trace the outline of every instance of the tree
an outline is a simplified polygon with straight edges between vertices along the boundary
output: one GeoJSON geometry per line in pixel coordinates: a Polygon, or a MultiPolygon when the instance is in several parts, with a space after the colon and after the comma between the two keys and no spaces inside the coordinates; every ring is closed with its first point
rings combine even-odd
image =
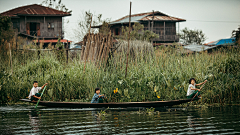
{"type": "Polygon", "coordinates": [[[239,30],[233,30],[232,33],[232,37],[235,37],[236,43],[236,44],[240,45],[240,25],[238,29],[239,30]]]}
{"type": "Polygon", "coordinates": [[[100,14],[92,13],[89,9],[89,11],[82,12],[81,16],[80,14],[80,20],[79,18],[77,26],[73,29],[74,37],[77,41],[81,41],[86,34],[89,33],[89,28],[91,33],[97,33],[99,32],[107,34],[110,30],[110,26],[109,25],[110,19],[108,18],[104,20],[102,18],[102,14],[100,14]],[[102,24],[102,26],[99,30],[95,28],[92,28],[90,30],[90,24],[91,24],[91,28],[93,26],[97,26],[102,24]]]}
{"type": "MultiPolygon", "coordinates": [[[[149,41],[155,38],[159,38],[159,35],[154,33],[154,32],[148,30],[144,31],[144,29],[143,31],[144,25],[141,24],[136,22],[132,27],[133,28],[130,33],[130,39],[133,40],[142,40],[149,41]]],[[[122,26],[122,31],[123,35],[122,33],[123,37],[121,38],[125,39],[128,39],[129,28],[126,26],[127,27],[122,26]]]]}
{"type": "Polygon", "coordinates": [[[43,1],[41,5],[45,6],[58,10],[69,13],[73,12],[71,11],[73,10],[69,10],[68,7],[67,9],[65,5],[61,3],[61,0],[58,1],[58,2],[55,0],[47,0],[43,1]]]}
{"type": "Polygon", "coordinates": [[[2,49],[2,46],[5,41],[8,41],[12,39],[14,35],[14,30],[13,32],[11,18],[7,16],[4,16],[0,15],[0,44],[1,48],[0,49],[2,49]]]}
{"type": "Polygon", "coordinates": [[[203,32],[201,31],[203,30],[192,30],[185,27],[184,30],[183,28],[179,34],[180,38],[180,42],[183,44],[201,44],[199,45],[203,44],[203,43],[207,38],[203,32]]]}

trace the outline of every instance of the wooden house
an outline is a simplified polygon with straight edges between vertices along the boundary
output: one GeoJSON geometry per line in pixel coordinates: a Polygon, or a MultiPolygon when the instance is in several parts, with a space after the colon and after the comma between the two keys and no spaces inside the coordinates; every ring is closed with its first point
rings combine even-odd
{"type": "MultiPolygon", "coordinates": [[[[136,22],[140,23],[140,24],[144,25],[144,30],[149,30],[159,35],[159,38],[153,40],[154,43],[170,43],[177,42],[179,41],[179,37],[180,36],[176,35],[176,23],[186,21],[185,19],[175,18],[177,17],[172,17],[163,13],[162,13],[158,11],[154,12],[151,12],[136,14],[131,15],[131,26],[136,22]]],[[[129,16],[126,16],[112,22],[110,22],[110,28],[114,36],[115,35],[121,35],[122,33],[122,26],[129,26],[129,16]]],[[[91,28],[100,28],[101,26],[102,25],[98,26],[94,26],[91,28]]]]}
{"type": "Polygon", "coordinates": [[[61,11],[47,7],[41,5],[35,4],[32,5],[29,5],[20,7],[1,13],[1,15],[8,16],[10,15],[14,30],[15,29],[17,29],[19,35],[26,37],[31,40],[36,39],[37,39],[37,43],[42,42],[45,44],[52,43],[52,44],[56,44],[59,38],[61,38],[61,42],[69,42],[69,41],[62,39],[64,38],[63,23],[63,17],[67,16],[71,16],[71,14],[66,12],[61,11]]]}

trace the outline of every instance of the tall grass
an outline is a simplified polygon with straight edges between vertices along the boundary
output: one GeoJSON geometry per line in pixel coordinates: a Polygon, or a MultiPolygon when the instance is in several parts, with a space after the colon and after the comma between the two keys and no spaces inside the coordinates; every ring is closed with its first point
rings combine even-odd
{"type": "Polygon", "coordinates": [[[36,52],[19,52],[13,53],[13,73],[11,74],[8,56],[1,57],[0,62],[5,64],[1,65],[0,80],[0,99],[3,104],[11,101],[15,102],[22,98],[26,98],[31,90],[33,81],[37,80],[40,87],[45,83],[49,83],[44,94],[43,100],[54,101],[75,101],[90,102],[96,87],[100,87],[101,93],[105,93],[108,98],[109,102],[114,101],[122,102],[141,101],[170,100],[181,99],[186,98],[188,84],[188,80],[193,77],[196,78],[197,82],[201,82],[208,78],[208,81],[202,91],[202,98],[199,102],[206,103],[239,103],[240,89],[240,74],[239,72],[240,64],[239,49],[228,48],[227,50],[219,50],[210,54],[204,52],[199,54],[191,54],[187,56],[183,56],[176,51],[176,49],[169,47],[165,47],[155,50],[150,46],[146,47],[148,43],[137,41],[131,43],[132,51],[140,50],[135,53],[131,53],[128,68],[128,74],[125,79],[125,74],[126,60],[125,62],[126,50],[122,48],[115,52],[105,67],[91,62],[87,63],[86,68],[84,73],[84,65],[79,59],[75,59],[67,64],[63,61],[59,61],[55,53],[49,52],[42,52],[39,57],[36,52]],[[118,88],[118,92],[114,93],[115,88],[118,88]]]}

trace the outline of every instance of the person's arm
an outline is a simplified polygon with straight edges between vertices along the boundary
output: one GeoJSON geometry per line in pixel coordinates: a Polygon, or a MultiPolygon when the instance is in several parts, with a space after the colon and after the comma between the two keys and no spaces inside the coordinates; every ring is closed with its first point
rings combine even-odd
{"type": "Polygon", "coordinates": [[[99,99],[101,97],[104,97],[104,93],[103,95],[99,95],[99,99]]]}
{"type": "Polygon", "coordinates": [[[200,91],[201,90],[196,88],[190,87],[191,90],[196,90],[200,91]]]}
{"type": "Polygon", "coordinates": [[[42,89],[49,83],[45,83],[41,88],[42,89]]]}
{"type": "Polygon", "coordinates": [[[34,98],[41,99],[41,97],[36,97],[38,96],[33,95],[34,98]]]}
{"type": "Polygon", "coordinates": [[[194,85],[197,86],[198,86],[203,84],[207,82],[207,80],[204,81],[204,82],[197,84],[194,85]]]}

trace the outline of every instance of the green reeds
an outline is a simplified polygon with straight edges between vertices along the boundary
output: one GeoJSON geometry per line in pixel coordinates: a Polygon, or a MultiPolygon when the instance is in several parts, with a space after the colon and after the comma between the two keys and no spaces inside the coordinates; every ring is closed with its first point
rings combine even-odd
{"type": "Polygon", "coordinates": [[[123,46],[113,53],[106,65],[104,64],[95,65],[94,61],[86,64],[86,68],[84,73],[84,64],[77,57],[67,64],[63,61],[59,60],[54,52],[50,52],[42,51],[39,56],[37,51],[29,51],[25,50],[24,53],[17,51],[13,55],[13,74],[10,74],[10,65],[8,61],[9,57],[6,55],[0,58],[1,66],[0,80],[1,102],[4,103],[13,101],[15,102],[22,98],[26,98],[31,90],[33,81],[37,80],[40,87],[45,83],[49,83],[47,92],[44,95],[43,100],[56,101],[73,101],[90,102],[96,87],[100,87],[102,93],[106,93],[109,101],[115,96],[113,91],[118,88],[118,102],[145,101],[168,100],[182,99],[186,97],[188,85],[188,80],[193,77],[196,78],[197,82],[201,82],[208,78],[208,82],[202,92],[202,98],[199,102],[211,104],[212,103],[239,103],[240,90],[239,55],[239,49],[228,48],[228,49],[216,51],[210,54],[203,52],[199,54],[192,54],[184,56],[171,47],[165,47],[155,50],[151,45],[147,46],[148,42],[136,41],[130,44],[132,50],[129,61],[128,72],[127,78],[125,78],[126,56],[126,52],[123,46]]]}

